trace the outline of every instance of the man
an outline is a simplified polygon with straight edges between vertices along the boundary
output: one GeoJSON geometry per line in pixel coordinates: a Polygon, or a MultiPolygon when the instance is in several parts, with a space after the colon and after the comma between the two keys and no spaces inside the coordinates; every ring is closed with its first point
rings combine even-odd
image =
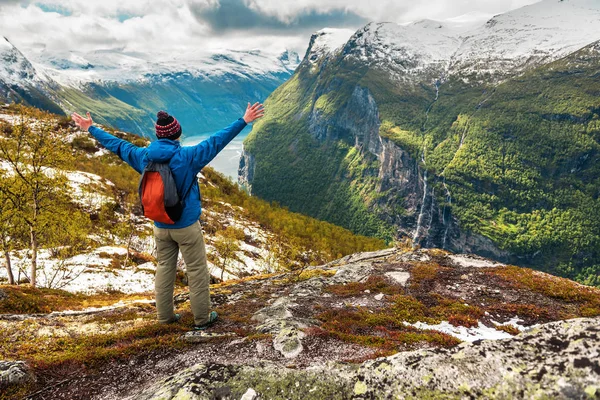
{"type": "Polygon", "coordinates": [[[114,153],[138,172],[142,173],[149,162],[168,163],[172,173],[183,206],[182,217],[173,224],[155,222],[154,233],[157,249],[158,264],[155,279],[155,291],[158,320],[162,323],[170,323],[178,321],[180,316],[174,313],[173,295],[178,254],[181,250],[186,266],[190,293],[191,308],[194,316],[194,328],[202,330],[213,324],[218,318],[216,311],[210,312],[209,277],[204,241],[199,219],[201,212],[201,206],[197,175],[245,126],[264,115],[263,104],[256,103],[251,106],[249,102],[244,117],[239,119],[226,128],[216,133],[195,146],[181,146],[179,139],[182,133],[181,127],[174,117],[163,111],[158,112],[155,127],[157,139],[146,148],[138,147],[124,140],[118,138],[94,126],[89,111],[86,119],[74,112],[71,119],[83,130],[89,131],[101,144],[114,153]]]}

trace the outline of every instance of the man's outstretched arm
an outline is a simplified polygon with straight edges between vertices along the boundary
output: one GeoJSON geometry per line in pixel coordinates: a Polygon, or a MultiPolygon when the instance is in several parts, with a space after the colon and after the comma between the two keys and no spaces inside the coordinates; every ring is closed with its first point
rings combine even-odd
{"type": "Polygon", "coordinates": [[[92,134],[101,144],[109,150],[114,153],[138,172],[141,173],[143,169],[143,165],[142,161],[145,149],[136,146],[122,139],[116,137],[93,125],[93,121],[89,112],[87,114],[87,118],[85,118],[76,113],[71,114],[73,121],[83,130],[85,130],[92,134]]]}
{"type": "Polygon", "coordinates": [[[264,115],[264,109],[262,104],[258,103],[252,105],[248,104],[244,117],[239,119],[227,127],[215,133],[208,138],[192,148],[192,165],[195,170],[199,171],[205,166],[234,138],[245,128],[247,124],[252,122],[264,115]]]}

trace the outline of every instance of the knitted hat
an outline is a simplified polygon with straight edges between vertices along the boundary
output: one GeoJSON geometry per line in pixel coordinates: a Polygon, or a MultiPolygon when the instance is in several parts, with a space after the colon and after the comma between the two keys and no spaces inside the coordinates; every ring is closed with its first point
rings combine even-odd
{"type": "Polygon", "coordinates": [[[180,137],[182,132],[181,126],[175,118],[164,111],[159,111],[157,114],[157,121],[155,125],[156,135],[160,140],[162,138],[174,140],[180,137]]]}

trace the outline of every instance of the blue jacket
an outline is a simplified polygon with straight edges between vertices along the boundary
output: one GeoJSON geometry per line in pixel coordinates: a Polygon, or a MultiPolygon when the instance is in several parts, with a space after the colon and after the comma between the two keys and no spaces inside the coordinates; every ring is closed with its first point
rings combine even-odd
{"type": "Polygon", "coordinates": [[[149,161],[164,163],[168,161],[174,177],[178,192],[182,197],[187,191],[187,196],[182,200],[184,207],[181,219],[174,224],[154,223],[158,228],[175,229],[184,228],[197,222],[201,213],[201,204],[198,185],[197,174],[248,124],[241,118],[224,129],[217,132],[205,140],[194,146],[181,146],[180,141],[165,139],[159,139],[145,148],[138,147],[126,141],[116,137],[95,126],[91,126],[88,130],[99,142],[109,150],[117,155],[124,161],[141,174],[149,161]]]}

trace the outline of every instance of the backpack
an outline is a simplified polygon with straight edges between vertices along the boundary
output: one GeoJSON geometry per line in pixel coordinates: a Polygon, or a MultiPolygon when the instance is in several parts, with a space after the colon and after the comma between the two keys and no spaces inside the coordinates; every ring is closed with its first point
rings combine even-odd
{"type": "Polygon", "coordinates": [[[183,197],[179,197],[173,175],[168,163],[163,163],[149,162],[144,168],[138,188],[142,209],[144,215],[154,221],[167,224],[173,224],[181,218],[184,206],[182,201],[187,195],[193,185],[188,189],[183,197]]]}

